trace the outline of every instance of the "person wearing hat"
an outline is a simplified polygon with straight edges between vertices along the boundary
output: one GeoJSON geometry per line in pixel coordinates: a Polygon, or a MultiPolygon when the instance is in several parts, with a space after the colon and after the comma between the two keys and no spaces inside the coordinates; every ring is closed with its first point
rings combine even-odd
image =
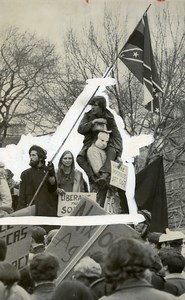
{"type": "Polygon", "coordinates": [[[93,282],[101,277],[102,273],[102,269],[99,263],[98,264],[95,260],[88,256],[85,256],[77,263],[73,270],[72,279],[74,279],[78,280],[82,282],[87,286],[90,286],[93,282]]]}
{"type": "Polygon", "coordinates": [[[83,147],[77,157],[77,161],[80,166],[86,173],[88,177],[90,182],[94,182],[96,179],[87,158],[87,150],[92,144],[96,138],[98,132],[102,130],[102,127],[111,134],[107,144],[106,153],[106,157],[105,161],[103,165],[99,171],[99,180],[100,184],[105,183],[109,180],[110,175],[111,171],[111,160],[115,161],[115,160],[120,158],[122,153],[122,139],[121,135],[119,131],[113,115],[106,107],[106,101],[105,97],[101,96],[96,96],[91,99],[89,103],[91,106],[91,110],[85,113],[79,125],[78,129],[78,133],[84,135],[83,147]]]}
{"type": "Polygon", "coordinates": [[[110,135],[109,131],[103,131],[103,129],[99,129],[102,130],[98,132],[97,137],[97,138],[89,148],[88,147],[87,153],[87,157],[92,169],[95,176],[97,176],[99,175],[99,171],[104,164],[106,160],[106,150],[110,135]]]}
{"type": "Polygon", "coordinates": [[[25,170],[21,174],[19,197],[18,201],[17,210],[19,210],[28,206],[33,198],[47,172],[48,172],[47,176],[38,193],[36,196],[34,203],[36,206],[36,216],[57,216],[57,195],[56,191],[57,189],[57,185],[54,167],[50,161],[46,167],[45,162],[47,156],[47,152],[39,146],[34,145],[29,149],[30,163],[30,168],[25,170]]]}

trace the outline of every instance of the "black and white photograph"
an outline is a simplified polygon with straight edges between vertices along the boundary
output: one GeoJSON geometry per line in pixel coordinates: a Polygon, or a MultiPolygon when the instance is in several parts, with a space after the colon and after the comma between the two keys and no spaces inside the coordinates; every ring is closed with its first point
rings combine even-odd
{"type": "Polygon", "coordinates": [[[0,300],[29,299],[35,300],[110,299],[185,299],[185,252],[184,247],[185,235],[185,179],[184,175],[185,165],[185,106],[184,101],[185,81],[184,53],[185,45],[185,0],[179,0],[22,0],[0,0],[0,190],[0,300]]]}
{"type": "Polygon", "coordinates": [[[30,226],[22,225],[0,225],[0,293],[1,299],[37,300],[44,299],[59,300],[64,299],[71,300],[75,299],[80,300],[113,299],[151,299],[184,299],[185,280],[183,271],[185,264],[185,249],[183,244],[184,234],[179,231],[172,231],[167,234],[149,233],[146,226],[147,235],[141,234],[141,227],[124,224],[114,225],[97,226],[67,226],[49,227],[37,225],[30,226]]]}

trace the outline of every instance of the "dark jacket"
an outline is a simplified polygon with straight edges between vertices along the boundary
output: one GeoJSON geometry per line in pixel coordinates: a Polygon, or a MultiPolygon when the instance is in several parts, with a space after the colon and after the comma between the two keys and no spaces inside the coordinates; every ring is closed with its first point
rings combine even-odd
{"type": "MultiPolygon", "coordinates": [[[[102,118],[106,119],[107,123],[107,130],[111,130],[110,138],[107,147],[112,147],[117,150],[117,155],[121,157],[122,151],[122,139],[121,135],[119,131],[113,115],[108,109],[105,109],[105,110],[101,117],[102,118]]],[[[94,138],[92,121],[97,117],[91,113],[91,111],[86,112],[83,117],[78,128],[78,132],[83,135],[85,136],[83,143],[84,143],[82,150],[87,149],[91,146],[92,143],[94,138]]]]}
{"type": "Polygon", "coordinates": [[[107,297],[103,298],[105,300],[141,300],[139,299],[146,300],[173,300],[178,299],[178,298],[168,293],[161,291],[158,290],[152,287],[153,286],[146,281],[147,280],[141,279],[129,279],[131,280],[127,280],[121,285],[117,288],[113,294],[107,297]]]}
{"type": "Polygon", "coordinates": [[[56,288],[56,286],[55,284],[51,282],[52,283],[47,282],[49,283],[43,283],[35,287],[31,296],[31,300],[51,300],[53,295],[56,288]]]}
{"type": "Polygon", "coordinates": [[[173,285],[175,288],[176,286],[177,291],[176,295],[179,296],[183,294],[184,292],[185,294],[185,279],[182,274],[178,274],[179,273],[175,274],[170,274],[166,276],[166,282],[173,285]]]}
{"type": "MultiPolygon", "coordinates": [[[[45,165],[40,168],[36,168],[32,167],[28,169],[27,169],[21,173],[21,178],[19,196],[17,210],[21,209],[28,206],[41,182],[47,171],[47,167],[45,165]]],[[[36,208],[36,215],[41,216],[56,216],[57,214],[57,206],[58,202],[57,201],[58,197],[56,192],[57,188],[57,184],[56,180],[54,185],[50,184],[50,183],[47,177],[37,196],[35,200],[36,208]]]]}

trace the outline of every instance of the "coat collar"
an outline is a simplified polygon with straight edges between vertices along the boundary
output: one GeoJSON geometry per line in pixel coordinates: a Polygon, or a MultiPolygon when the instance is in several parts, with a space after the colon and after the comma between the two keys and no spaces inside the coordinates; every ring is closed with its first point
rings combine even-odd
{"type": "Polygon", "coordinates": [[[121,284],[120,283],[116,289],[116,291],[120,291],[120,290],[133,288],[140,287],[151,287],[152,289],[152,286],[147,280],[143,279],[129,279],[125,281],[121,284]]]}

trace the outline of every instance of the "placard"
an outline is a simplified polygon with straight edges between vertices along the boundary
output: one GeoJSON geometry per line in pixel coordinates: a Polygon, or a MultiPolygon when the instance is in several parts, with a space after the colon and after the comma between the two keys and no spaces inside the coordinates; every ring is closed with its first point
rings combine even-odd
{"type": "MultiPolygon", "coordinates": [[[[58,283],[65,278],[69,278],[72,272],[74,267],[83,256],[92,253],[99,251],[105,252],[108,247],[116,237],[125,235],[137,237],[139,235],[132,228],[126,225],[110,225],[96,226],[93,225],[89,226],[63,226],[54,237],[52,241],[46,249],[46,252],[52,253],[58,257],[60,262],[60,267],[59,276],[56,283],[58,283]]],[[[101,215],[106,214],[105,210],[104,210],[93,201],[87,198],[83,198],[73,211],[72,215],[79,216],[101,215]]]]}
{"type": "Polygon", "coordinates": [[[18,270],[19,270],[26,266],[28,262],[28,258],[30,249],[31,241],[31,231],[27,226],[23,225],[18,225],[14,226],[10,225],[1,225],[0,228],[0,239],[2,239],[6,242],[7,248],[6,261],[13,264],[18,270]]]}
{"type": "Polygon", "coordinates": [[[128,167],[122,163],[120,167],[118,162],[111,161],[111,176],[110,185],[114,186],[125,191],[126,191],[126,187],[128,172],[128,167]],[[118,167],[119,165],[119,169],[118,167]]]}
{"type": "Polygon", "coordinates": [[[87,197],[92,200],[96,202],[96,193],[89,193],[71,192],[67,192],[63,195],[59,195],[58,198],[58,207],[57,216],[63,216],[70,215],[76,206],[80,201],[83,197],[87,197]]]}

